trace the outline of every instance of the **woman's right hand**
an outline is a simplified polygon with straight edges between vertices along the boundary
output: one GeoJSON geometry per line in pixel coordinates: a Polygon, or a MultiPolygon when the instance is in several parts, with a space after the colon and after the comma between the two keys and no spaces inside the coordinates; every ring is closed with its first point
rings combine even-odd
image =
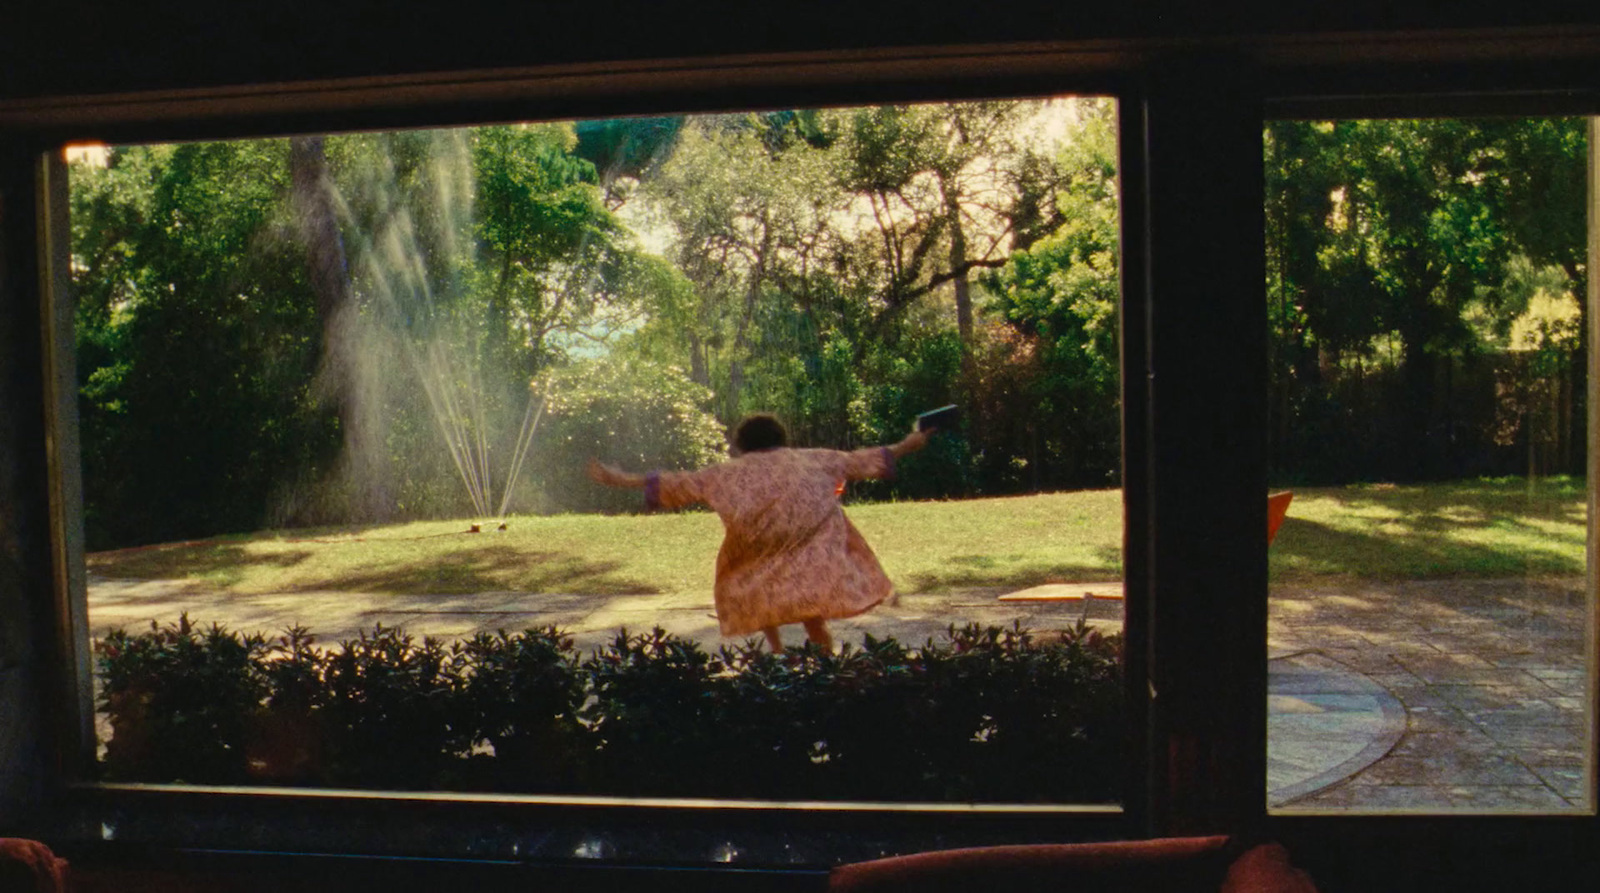
{"type": "Polygon", "coordinates": [[[626,472],[620,469],[591,458],[586,468],[588,476],[596,482],[607,486],[638,489],[646,486],[646,475],[637,473],[626,472]]]}

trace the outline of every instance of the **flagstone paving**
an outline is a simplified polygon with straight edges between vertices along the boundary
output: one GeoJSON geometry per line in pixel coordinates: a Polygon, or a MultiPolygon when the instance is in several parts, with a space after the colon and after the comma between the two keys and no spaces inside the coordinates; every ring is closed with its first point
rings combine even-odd
{"type": "MultiPolygon", "coordinates": [[[[1588,686],[1589,623],[1582,578],[1555,580],[1434,580],[1274,591],[1269,601],[1269,648],[1282,661],[1329,661],[1378,685],[1403,709],[1405,723],[1389,751],[1328,784],[1272,802],[1285,810],[1561,812],[1587,810],[1590,802],[1588,686]]],[[[1280,745],[1269,720],[1269,755],[1276,757],[1280,745]]]]}
{"type": "Polygon", "coordinates": [[[1270,660],[1268,683],[1268,805],[1283,805],[1347,778],[1388,755],[1407,729],[1405,707],[1379,684],[1311,651],[1270,660]]]}

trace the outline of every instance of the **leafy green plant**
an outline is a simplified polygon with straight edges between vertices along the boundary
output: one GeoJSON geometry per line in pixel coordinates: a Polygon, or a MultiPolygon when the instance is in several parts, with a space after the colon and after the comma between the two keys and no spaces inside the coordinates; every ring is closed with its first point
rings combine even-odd
{"type": "Polygon", "coordinates": [[[726,457],[726,441],[719,421],[704,409],[712,394],[676,367],[642,360],[603,358],[552,371],[545,386],[552,395],[531,462],[536,466],[534,477],[542,483],[548,508],[563,511],[636,511],[642,504],[638,492],[598,488],[582,473],[588,458],[597,457],[640,472],[651,469],[693,469],[726,457]]]}
{"type": "Polygon", "coordinates": [[[215,625],[203,632],[183,613],[178,622],[162,628],[153,621],[148,633],[131,636],[117,629],[96,645],[96,659],[102,684],[99,705],[109,716],[113,735],[107,746],[104,763],[109,778],[178,780],[194,783],[222,783],[236,780],[243,774],[248,728],[270,685],[261,665],[267,646],[262,635],[242,636],[215,625]]]}
{"type": "Polygon", "coordinates": [[[464,703],[463,693],[468,657],[459,642],[449,648],[432,637],[418,643],[401,629],[379,626],[344,644],[328,656],[324,670],[321,710],[330,774],[344,783],[360,786],[404,788],[435,781],[456,768],[450,765],[471,746],[475,724],[464,703]]]}
{"type": "Polygon", "coordinates": [[[472,669],[462,693],[474,724],[474,739],[488,743],[496,764],[487,784],[505,789],[554,791],[583,790],[588,772],[588,754],[594,746],[589,729],[579,719],[586,696],[585,680],[578,672],[578,656],[571,638],[554,626],[515,634],[478,634],[466,642],[463,652],[472,669]]]}
{"type": "Polygon", "coordinates": [[[247,746],[245,769],[252,779],[258,781],[288,783],[315,778],[324,762],[324,735],[320,724],[324,674],[327,664],[327,654],[315,646],[315,637],[305,628],[297,625],[290,628],[269,646],[262,668],[270,692],[260,710],[255,713],[247,746]]]}
{"type": "Polygon", "coordinates": [[[585,717],[599,738],[597,761],[601,785],[622,794],[689,794],[705,792],[694,790],[697,765],[716,744],[720,733],[716,720],[724,683],[719,673],[724,667],[693,642],[672,635],[657,627],[647,634],[631,635],[621,629],[611,644],[598,650],[583,666],[596,700],[585,709],[585,717]]]}
{"type": "Polygon", "coordinates": [[[1122,701],[1120,641],[1083,625],[1039,638],[1021,628],[950,627],[943,640],[914,647],[870,636],[831,655],[808,644],[775,656],[753,641],[721,647],[715,654],[658,628],[638,635],[619,630],[614,640],[581,660],[569,636],[554,627],[474,637],[448,646],[382,626],[331,649],[319,648],[310,632],[295,627],[274,641],[222,630],[199,633],[185,616],[178,624],[136,635],[116,631],[99,644],[99,666],[112,733],[104,763],[107,777],[148,781],[301,784],[364,788],[576,792],[616,795],[910,801],[1112,801],[1117,797],[1122,701]]]}

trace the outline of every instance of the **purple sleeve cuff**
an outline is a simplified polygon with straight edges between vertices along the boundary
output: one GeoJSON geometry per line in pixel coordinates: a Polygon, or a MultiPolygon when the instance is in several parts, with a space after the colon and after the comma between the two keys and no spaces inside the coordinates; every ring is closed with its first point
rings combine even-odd
{"type": "Polygon", "coordinates": [[[885,472],[883,478],[890,481],[896,477],[896,458],[894,453],[888,446],[881,447],[884,459],[885,472]]]}
{"type": "Polygon", "coordinates": [[[652,511],[660,509],[660,476],[658,471],[651,471],[645,475],[644,498],[646,509],[652,511]]]}

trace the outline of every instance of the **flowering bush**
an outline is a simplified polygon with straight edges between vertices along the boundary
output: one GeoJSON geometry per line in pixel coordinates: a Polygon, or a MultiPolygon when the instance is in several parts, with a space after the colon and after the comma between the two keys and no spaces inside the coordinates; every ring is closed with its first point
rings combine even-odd
{"type": "Polygon", "coordinates": [[[728,457],[722,425],[705,408],[713,400],[710,390],[690,380],[681,369],[642,360],[603,359],[551,372],[546,387],[551,396],[531,460],[532,478],[541,482],[545,511],[637,511],[643,506],[638,492],[597,488],[583,473],[590,457],[614,463],[632,471],[694,469],[728,457]]]}

